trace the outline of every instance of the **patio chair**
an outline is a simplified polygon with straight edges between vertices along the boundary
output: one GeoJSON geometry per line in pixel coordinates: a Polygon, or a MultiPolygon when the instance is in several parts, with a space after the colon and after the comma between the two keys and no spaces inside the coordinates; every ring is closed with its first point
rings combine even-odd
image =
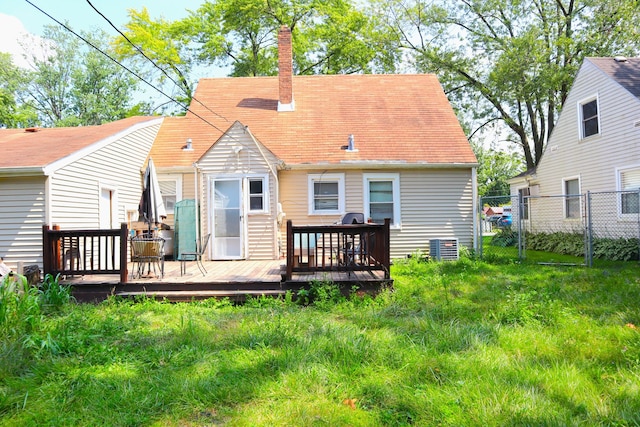
{"type": "Polygon", "coordinates": [[[186,261],[195,261],[203,276],[207,275],[206,274],[206,270],[202,262],[202,257],[206,250],[211,234],[207,234],[201,242],[196,241],[196,250],[191,252],[187,251],[180,254],[181,271],[181,276],[186,273],[186,261]]]}
{"type": "Polygon", "coordinates": [[[164,274],[164,239],[160,238],[132,237],[131,244],[132,277],[142,277],[146,265],[147,273],[150,274],[152,266],[155,275],[157,266],[160,273],[159,277],[162,278],[164,274]]]}

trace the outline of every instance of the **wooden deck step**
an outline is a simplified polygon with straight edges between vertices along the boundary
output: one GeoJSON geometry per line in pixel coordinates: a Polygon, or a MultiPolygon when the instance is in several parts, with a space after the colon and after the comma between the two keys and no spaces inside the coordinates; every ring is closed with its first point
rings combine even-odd
{"type": "Polygon", "coordinates": [[[116,292],[114,296],[125,298],[132,298],[140,296],[152,297],[158,299],[165,299],[172,302],[177,302],[208,299],[211,298],[228,298],[234,301],[244,301],[248,296],[255,297],[266,296],[273,297],[284,296],[287,292],[283,290],[195,290],[191,291],[181,290],[173,290],[171,291],[126,291],[116,292]]]}

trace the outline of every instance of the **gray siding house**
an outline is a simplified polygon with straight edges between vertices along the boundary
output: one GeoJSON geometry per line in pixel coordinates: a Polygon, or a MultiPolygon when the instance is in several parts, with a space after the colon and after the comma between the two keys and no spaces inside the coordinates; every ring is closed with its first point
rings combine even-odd
{"type": "Polygon", "coordinates": [[[0,129],[0,149],[3,154],[0,158],[0,255],[8,266],[15,269],[19,263],[42,265],[42,225],[58,225],[63,229],[119,228],[121,222],[138,221],[137,211],[142,189],[141,171],[163,119],[151,117],[133,117],[102,125],[64,128],[0,129]]]}

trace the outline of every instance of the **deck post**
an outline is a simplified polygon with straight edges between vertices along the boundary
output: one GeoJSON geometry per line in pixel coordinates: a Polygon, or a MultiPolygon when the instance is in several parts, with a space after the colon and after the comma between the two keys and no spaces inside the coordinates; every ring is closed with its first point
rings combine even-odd
{"type": "Polygon", "coordinates": [[[120,234],[120,283],[127,283],[128,273],[127,254],[128,234],[128,230],[127,223],[121,223],[120,234]]]}
{"type": "Polygon", "coordinates": [[[43,225],[42,228],[43,261],[43,271],[45,275],[52,271],[52,260],[53,256],[50,239],[49,232],[49,225],[43,225]]]}
{"type": "Polygon", "coordinates": [[[384,267],[384,271],[385,279],[390,279],[390,218],[384,218],[384,235],[383,239],[384,243],[384,255],[382,263],[384,267]]]}
{"type": "Polygon", "coordinates": [[[286,237],[286,279],[287,281],[291,280],[292,276],[293,268],[293,257],[294,247],[292,225],[292,220],[287,220],[286,237]]]}

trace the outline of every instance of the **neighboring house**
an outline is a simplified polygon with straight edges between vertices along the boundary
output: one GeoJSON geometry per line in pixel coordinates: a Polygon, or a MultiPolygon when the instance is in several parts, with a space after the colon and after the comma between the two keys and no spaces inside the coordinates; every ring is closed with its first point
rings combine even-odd
{"type": "Polygon", "coordinates": [[[541,201],[534,206],[534,198],[523,212],[524,219],[546,224],[548,231],[568,231],[581,230],[586,211],[584,198],[569,196],[592,192],[598,204],[591,207],[595,225],[606,231],[607,235],[623,235],[628,228],[625,224],[638,221],[638,190],[640,186],[640,58],[586,58],[578,72],[540,162],[535,170],[520,175],[510,180],[512,196],[560,196],[556,198],[548,198],[543,210],[541,201]],[[601,192],[614,192],[605,197],[601,192]]]}
{"type": "Polygon", "coordinates": [[[291,33],[284,26],[279,33],[279,77],[217,78],[200,80],[188,113],[183,117],[165,118],[151,152],[160,179],[184,199],[200,200],[200,221],[203,234],[211,233],[209,259],[276,259],[284,253],[285,221],[291,219],[294,225],[327,225],[336,223],[346,212],[361,212],[371,221],[382,222],[385,217],[391,218],[391,257],[403,257],[417,250],[428,251],[430,238],[459,238],[460,245],[473,246],[477,162],[469,143],[435,75],[328,75],[294,76],[291,55],[291,33]]]}
{"type": "Polygon", "coordinates": [[[120,223],[138,219],[137,212],[142,189],[141,170],[163,119],[151,117],[133,117],[102,125],[68,128],[0,129],[0,235],[0,255],[10,267],[15,268],[19,262],[42,265],[42,225],[58,225],[63,229],[119,228],[120,223]]]}

